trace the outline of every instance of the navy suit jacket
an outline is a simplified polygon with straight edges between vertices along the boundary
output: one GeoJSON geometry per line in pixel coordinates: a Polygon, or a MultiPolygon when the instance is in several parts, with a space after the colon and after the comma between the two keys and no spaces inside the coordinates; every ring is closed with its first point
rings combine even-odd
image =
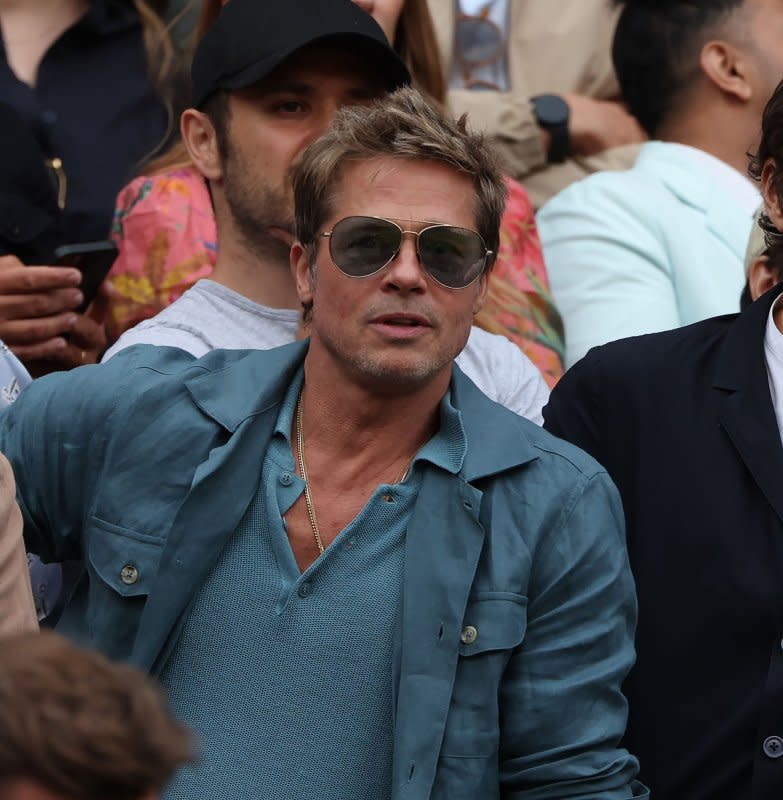
{"type": "Polygon", "coordinates": [[[770,307],[783,288],[781,284],[739,315],[718,317],[677,330],[617,341],[594,350],[565,374],[544,411],[546,428],[588,451],[605,466],[620,490],[626,517],[629,552],[639,594],[638,659],[625,686],[631,709],[626,744],[641,760],[641,776],[657,800],[777,800],[783,796],[783,614],[783,449],[770,396],[763,349],[764,332],[770,307]]]}

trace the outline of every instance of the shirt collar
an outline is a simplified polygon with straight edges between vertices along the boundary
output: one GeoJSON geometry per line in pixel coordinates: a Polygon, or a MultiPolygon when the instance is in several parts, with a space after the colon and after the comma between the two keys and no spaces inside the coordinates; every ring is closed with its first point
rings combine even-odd
{"type": "Polygon", "coordinates": [[[462,468],[467,448],[467,440],[460,411],[455,408],[451,401],[451,390],[449,389],[442,399],[439,407],[440,423],[438,431],[418,452],[412,461],[412,467],[419,461],[425,460],[453,474],[459,473],[462,468]]]}
{"type": "MultiPolygon", "coordinates": [[[[463,464],[467,447],[467,439],[462,421],[461,413],[451,403],[451,392],[450,388],[442,399],[439,407],[440,423],[438,431],[417,453],[413,459],[411,467],[417,462],[423,460],[454,474],[459,473],[463,464]]],[[[287,388],[272,435],[281,435],[290,446],[295,410],[304,379],[304,371],[301,367],[287,388]]]]}
{"type": "Polygon", "coordinates": [[[713,180],[733,196],[749,216],[753,216],[761,201],[761,196],[758,186],[741,172],[715,156],[700,149],[677,142],[666,142],[670,147],[675,148],[685,157],[709,173],[713,180]]]}
{"type": "Polygon", "coordinates": [[[291,436],[296,408],[298,400],[304,380],[304,369],[301,365],[293,378],[286,392],[282,401],[273,432],[274,436],[281,435],[290,446],[292,445],[291,436]]]}

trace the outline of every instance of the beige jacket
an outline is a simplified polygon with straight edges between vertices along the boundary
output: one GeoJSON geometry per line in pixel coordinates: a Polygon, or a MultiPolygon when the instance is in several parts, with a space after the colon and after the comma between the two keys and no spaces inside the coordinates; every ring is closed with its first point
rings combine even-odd
{"type": "MultiPolygon", "coordinates": [[[[529,98],[542,93],[577,93],[600,99],[618,99],[620,92],[611,61],[611,43],[619,9],[613,9],[608,0],[509,0],[508,63],[510,92],[454,90],[449,93],[449,103],[457,115],[467,112],[474,125],[492,136],[511,175],[522,181],[536,208],[569,183],[602,169],[625,169],[633,164],[638,146],[621,147],[590,157],[569,160],[559,165],[548,165],[529,98]]],[[[427,0],[435,25],[446,76],[451,71],[456,0],[427,0]]]]}
{"type": "Polygon", "coordinates": [[[15,482],[11,466],[5,457],[0,453],[0,637],[18,632],[38,630],[38,626],[31,588],[28,566],[22,535],[23,524],[20,510],[15,499],[15,482]]]}

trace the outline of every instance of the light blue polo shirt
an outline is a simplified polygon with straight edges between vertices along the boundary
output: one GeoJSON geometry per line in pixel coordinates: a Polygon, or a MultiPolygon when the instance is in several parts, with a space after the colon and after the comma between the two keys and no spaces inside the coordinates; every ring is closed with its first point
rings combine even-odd
{"type": "Polygon", "coordinates": [[[358,515],[304,573],[300,572],[289,543],[283,517],[302,493],[304,482],[296,475],[290,433],[303,376],[301,370],[286,394],[264,462],[257,496],[192,604],[180,639],[162,674],[174,713],[196,732],[202,749],[199,764],[181,770],[164,796],[168,800],[306,800],[383,800],[390,797],[393,732],[392,685],[393,638],[402,592],[405,532],[422,480],[421,462],[426,460],[455,474],[461,469],[467,443],[459,412],[452,407],[448,393],[440,405],[441,429],[417,454],[405,483],[379,486],[358,515]]]}

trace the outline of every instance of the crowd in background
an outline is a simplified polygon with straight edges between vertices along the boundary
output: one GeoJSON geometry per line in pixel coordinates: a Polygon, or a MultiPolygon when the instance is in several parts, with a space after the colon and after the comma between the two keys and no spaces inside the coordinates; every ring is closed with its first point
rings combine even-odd
{"type": "MultiPolygon", "coordinates": [[[[557,738],[537,743],[573,766],[566,781],[524,761],[511,700],[498,690],[500,752],[480,753],[499,766],[480,790],[486,798],[646,797],[676,800],[767,800],[783,793],[783,490],[783,305],[779,302],[783,235],[783,6],[776,0],[294,0],[281,4],[244,0],[0,0],[0,407],[0,440],[0,588],[0,635],[17,635],[0,658],[0,800],[187,797],[214,778],[198,768],[200,738],[207,761],[223,746],[212,710],[232,701],[206,687],[173,635],[154,657],[133,637],[163,605],[147,600],[154,572],[196,570],[197,559],[161,556],[148,534],[179,510],[183,492],[210,484],[206,466],[185,470],[187,448],[161,420],[187,416],[181,395],[153,404],[179,362],[152,363],[105,407],[93,403],[93,380],[115,389],[149,346],[167,346],[231,375],[231,351],[279,349],[318,333],[302,261],[307,259],[310,161],[340,108],[369,105],[408,83],[424,98],[419,116],[463,117],[499,165],[497,230],[479,230],[486,286],[455,364],[493,401],[588,453],[612,479],[607,502],[581,511],[579,532],[615,525],[614,486],[619,490],[626,538],[614,550],[629,561],[636,587],[614,603],[624,622],[601,632],[612,664],[590,647],[590,592],[574,580],[561,605],[577,609],[567,626],[553,613],[548,633],[585,660],[545,662],[548,669],[602,672],[605,706],[575,703],[576,714],[595,714],[589,732],[568,718],[571,684],[508,659],[534,649],[556,591],[533,597],[535,578],[552,552],[565,564],[592,560],[563,541],[482,554],[493,566],[483,594],[473,587],[463,603],[483,604],[495,645],[475,648],[476,629],[466,615],[458,652],[462,680],[484,681],[484,667],[550,685],[547,703],[564,703],[557,738]],[[532,564],[526,631],[502,621],[501,566],[517,559],[532,564]],[[49,635],[17,636],[41,625],[157,675],[188,738],[146,677],[49,635]],[[115,410],[137,389],[139,404],[161,418],[118,419],[115,410]],[[94,425],[103,463],[77,460],[94,425]],[[141,471],[133,453],[158,446],[166,455],[141,471]],[[611,688],[623,687],[618,736],[611,688]],[[585,756],[600,738],[608,763],[585,756]],[[63,477],[74,464],[84,481],[77,489],[63,477]],[[70,372],[73,382],[51,383],[45,376],[70,372]]],[[[230,394],[249,391],[236,378],[210,391],[191,370],[186,383],[201,416],[222,424],[221,432],[205,433],[204,466],[245,422],[230,394]]],[[[324,554],[299,439],[292,434],[298,460],[267,484],[303,481],[303,525],[316,536],[296,557],[298,598],[313,591],[301,576],[324,554]]],[[[491,528],[502,502],[527,510],[548,482],[489,490],[495,467],[464,483],[492,498],[479,523],[491,528]]],[[[471,785],[470,758],[446,723],[427,735],[464,769],[435,787],[471,785]]],[[[180,608],[176,636],[208,653],[208,636],[180,608]]],[[[427,229],[413,231],[426,278],[459,294],[473,284],[440,280],[425,258],[427,229]]],[[[551,723],[533,690],[512,697],[544,732],[551,723]]],[[[223,600],[201,593],[187,614],[223,614],[223,600]]],[[[280,411],[300,436],[304,393],[280,411]]],[[[410,455],[391,485],[419,485],[410,455]]],[[[447,466],[456,443],[422,440],[447,466]]],[[[490,448],[496,418],[489,418],[473,448],[490,448]]],[[[229,520],[234,489],[210,501],[229,520]]],[[[325,233],[334,263],[341,244],[338,225],[325,233]]],[[[458,426],[440,406],[440,432],[458,426]]],[[[283,464],[273,438],[264,459],[283,464]]],[[[476,205],[494,185],[490,165],[476,205]]],[[[250,791],[238,778],[224,798],[250,791]]],[[[450,513],[434,510],[432,534],[450,513]]],[[[319,654],[313,673],[335,668],[319,654]]],[[[614,578],[619,595],[626,579],[620,563],[614,578]]],[[[459,718],[473,724],[482,712],[473,708],[459,718]]],[[[337,790],[323,800],[358,800],[337,790]]],[[[570,520],[570,494],[557,513],[570,520]]],[[[400,225],[396,259],[409,232],[400,225]]],[[[281,589],[276,615],[290,607],[281,589]]],[[[409,768],[393,761],[395,781],[409,768]]],[[[452,472],[465,475],[465,452],[452,472]]],[[[454,164],[475,163],[455,152],[454,164]]]]}

